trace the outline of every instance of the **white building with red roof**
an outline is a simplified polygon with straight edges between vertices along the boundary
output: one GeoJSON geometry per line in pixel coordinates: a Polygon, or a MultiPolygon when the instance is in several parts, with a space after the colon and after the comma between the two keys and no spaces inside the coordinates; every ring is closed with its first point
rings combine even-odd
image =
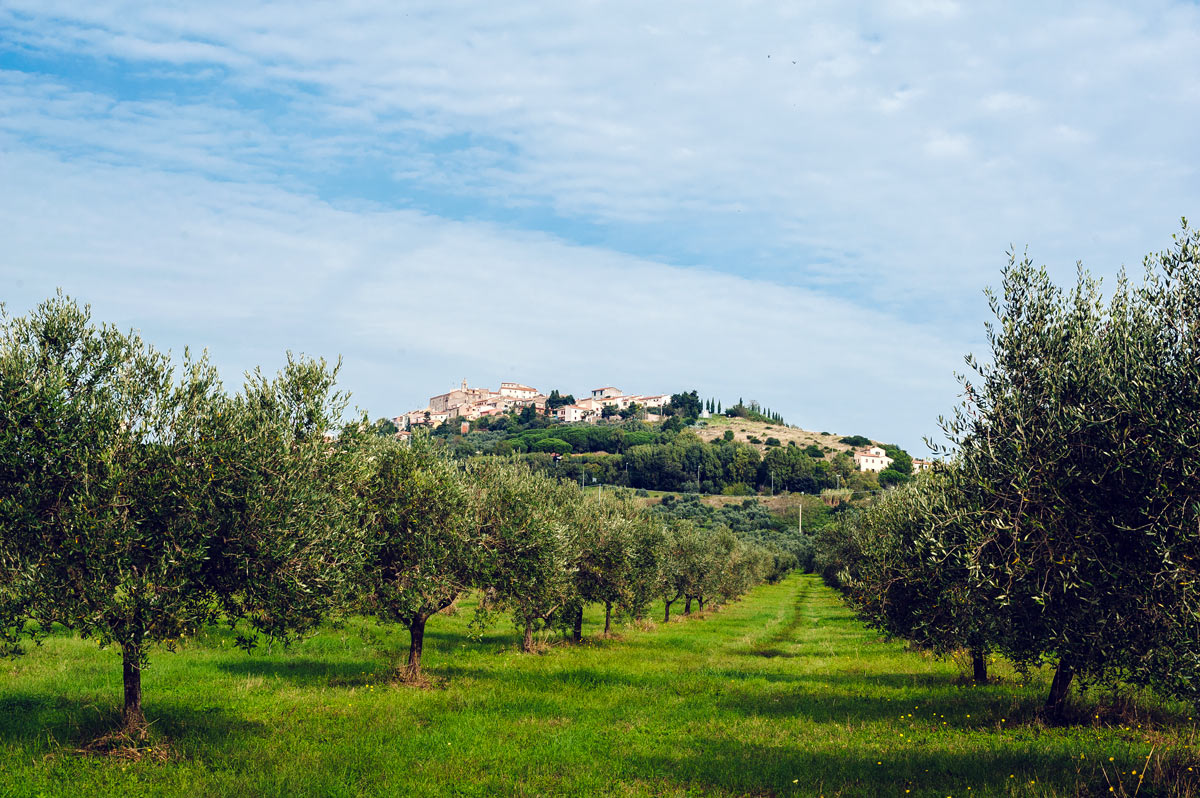
{"type": "Polygon", "coordinates": [[[863,471],[881,472],[890,466],[893,461],[881,447],[875,446],[855,451],[853,457],[858,470],[863,471]]]}

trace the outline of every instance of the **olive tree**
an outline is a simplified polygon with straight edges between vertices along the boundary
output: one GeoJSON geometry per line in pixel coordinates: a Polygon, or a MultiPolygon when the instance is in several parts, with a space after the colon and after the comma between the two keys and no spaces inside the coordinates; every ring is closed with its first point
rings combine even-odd
{"type": "Polygon", "coordinates": [[[572,546],[575,537],[572,528],[580,500],[580,490],[572,483],[564,483],[534,472],[522,463],[511,461],[495,461],[472,465],[469,472],[473,494],[474,515],[484,547],[485,557],[480,585],[487,590],[497,606],[511,611],[515,623],[523,632],[522,651],[533,651],[533,637],[535,628],[548,626],[575,597],[574,564],[578,558],[572,546]]]}
{"type": "Polygon", "coordinates": [[[416,432],[408,445],[387,437],[368,442],[363,451],[370,472],[364,493],[368,551],[361,572],[362,608],[384,621],[402,623],[410,632],[410,646],[404,672],[410,680],[420,676],[425,627],[429,618],[448,607],[477,582],[484,551],[479,525],[472,523],[469,491],[462,470],[428,434],[416,432]]]}
{"type": "Polygon", "coordinates": [[[883,493],[873,504],[848,518],[860,546],[853,574],[847,572],[842,588],[859,615],[867,624],[942,656],[968,651],[975,682],[987,682],[986,656],[994,640],[1002,634],[992,611],[996,596],[973,577],[970,525],[976,520],[963,496],[955,491],[952,471],[939,468],[896,490],[883,493]]]}
{"type": "Polygon", "coordinates": [[[634,603],[635,559],[638,553],[638,540],[642,512],[630,502],[619,499],[610,499],[606,501],[585,504],[576,521],[578,535],[574,545],[579,557],[575,572],[575,583],[580,601],[579,612],[576,616],[577,640],[582,616],[582,604],[592,602],[604,603],[605,609],[604,635],[610,634],[613,607],[629,610],[634,603]]]}
{"type": "Polygon", "coordinates": [[[673,519],[667,528],[664,552],[664,563],[660,573],[659,594],[665,605],[664,622],[669,622],[671,605],[680,599],[685,601],[685,614],[690,614],[691,602],[697,594],[702,592],[702,582],[707,574],[710,544],[709,533],[689,520],[673,519]]]}
{"type": "Polygon", "coordinates": [[[338,401],[329,394],[332,376],[323,364],[292,361],[277,379],[254,378],[237,400],[227,396],[207,359],[184,354],[179,368],[135,335],[92,323],[88,310],[59,295],[23,318],[3,317],[0,334],[0,583],[9,585],[0,598],[0,610],[18,611],[40,631],[58,623],[122,651],[125,725],[131,731],[144,727],[141,678],[151,645],[172,643],[213,620],[243,618],[269,634],[285,634],[309,627],[334,594],[340,545],[340,505],[328,479],[339,458],[323,438],[338,401]]]}
{"type": "Polygon", "coordinates": [[[1004,274],[1003,297],[990,296],[997,322],[989,328],[992,362],[969,361],[977,376],[964,384],[965,404],[944,424],[950,441],[957,445],[961,489],[970,496],[972,568],[980,585],[993,593],[1002,631],[995,644],[1022,665],[1053,659],[1057,668],[1044,711],[1052,718],[1061,717],[1073,678],[1120,678],[1193,698],[1200,692],[1200,595],[1194,588],[1200,556],[1200,515],[1194,498],[1197,470],[1193,454],[1200,444],[1200,239],[1185,226],[1171,250],[1146,260],[1146,278],[1135,288],[1122,276],[1106,303],[1096,282],[1083,272],[1070,292],[1055,287],[1045,270],[1012,258],[1004,274]]]}
{"type": "Polygon", "coordinates": [[[630,588],[627,595],[625,609],[632,618],[644,618],[651,604],[657,597],[667,568],[667,535],[664,525],[648,513],[642,511],[636,517],[632,532],[630,588]]]}

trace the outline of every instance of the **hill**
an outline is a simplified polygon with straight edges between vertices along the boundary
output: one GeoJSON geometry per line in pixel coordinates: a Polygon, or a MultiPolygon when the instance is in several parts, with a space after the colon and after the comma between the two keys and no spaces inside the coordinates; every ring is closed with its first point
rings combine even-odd
{"type": "Polygon", "coordinates": [[[767,450],[766,439],[773,437],[779,440],[784,447],[793,442],[802,449],[811,445],[815,445],[830,456],[839,452],[852,452],[854,447],[840,442],[841,435],[805,430],[798,427],[754,421],[744,418],[715,415],[699,422],[701,426],[696,429],[697,434],[707,443],[724,437],[725,431],[732,431],[735,441],[754,445],[762,454],[767,450]]]}

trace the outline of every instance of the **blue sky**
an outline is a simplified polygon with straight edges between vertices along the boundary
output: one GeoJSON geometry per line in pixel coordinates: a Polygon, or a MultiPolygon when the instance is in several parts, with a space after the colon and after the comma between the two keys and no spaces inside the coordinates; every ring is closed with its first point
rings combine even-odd
{"type": "Polygon", "coordinates": [[[61,287],[108,321],[135,328],[162,348],[207,347],[231,384],[256,364],[275,369],[288,349],[343,359],[342,384],[372,416],[399,414],[463,379],[493,387],[504,378],[576,392],[607,384],[642,393],[696,388],[707,397],[758,399],[802,426],[899,442],[914,452],[955,402],[963,354],[983,352],[984,286],[995,283],[1011,243],[1069,281],[1077,259],[1106,278],[1168,244],[1181,216],[1200,217],[1200,10],[1195,3],[960,3],[949,0],[730,4],[662,3],[477,4],[211,2],[202,5],[5,0],[0,9],[0,298],[18,314],[61,287]]]}

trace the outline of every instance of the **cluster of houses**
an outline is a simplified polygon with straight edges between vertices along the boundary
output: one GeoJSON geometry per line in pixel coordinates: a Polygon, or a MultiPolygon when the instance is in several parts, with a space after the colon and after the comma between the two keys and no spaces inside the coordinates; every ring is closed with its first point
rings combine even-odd
{"type": "MultiPolygon", "coordinates": [[[[883,448],[875,446],[856,450],[853,454],[853,459],[858,470],[863,471],[881,472],[889,467],[894,459],[888,456],[883,448]]],[[[932,461],[914,458],[912,461],[913,473],[917,473],[929,469],[933,465],[932,461]]]]}
{"type": "MultiPolygon", "coordinates": [[[[612,407],[616,413],[636,405],[647,410],[661,408],[670,402],[670,395],[626,395],[612,385],[592,390],[590,397],[547,411],[549,397],[534,388],[516,382],[501,382],[498,392],[485,388],[471,388],[464,379],[460,387],[430,398],[428,407],[410,412],[392,419],[401,430],[408,430],[421,425],[437,426],[445,422],[456,419],[468,422],[484,417],[532,407],[538,413],[553,415],[556,419],[565,422],[595,422],[602,418],[606,407],[612,407]]],[[[659,420],[659,415],[647,414],[646,421],[659,420]]]]}
{"type": "MultiPolygon", "coordinates": [[[[565,422],[594,422],[603,417],[605,407],[610,407],[617,412],[630,408],[636,405],[648,411],[652,409],[660,409],[670,402],[670,395],[625,395],[617,388],[609,386],[604,388],[592,389],[590,397],[579,400],[572,404],[561,406],[552,411],[556,419],[565,422]]],[[[648,412],[644,420],[651,421],[660,420],[660,415],[648,412]]]]}

